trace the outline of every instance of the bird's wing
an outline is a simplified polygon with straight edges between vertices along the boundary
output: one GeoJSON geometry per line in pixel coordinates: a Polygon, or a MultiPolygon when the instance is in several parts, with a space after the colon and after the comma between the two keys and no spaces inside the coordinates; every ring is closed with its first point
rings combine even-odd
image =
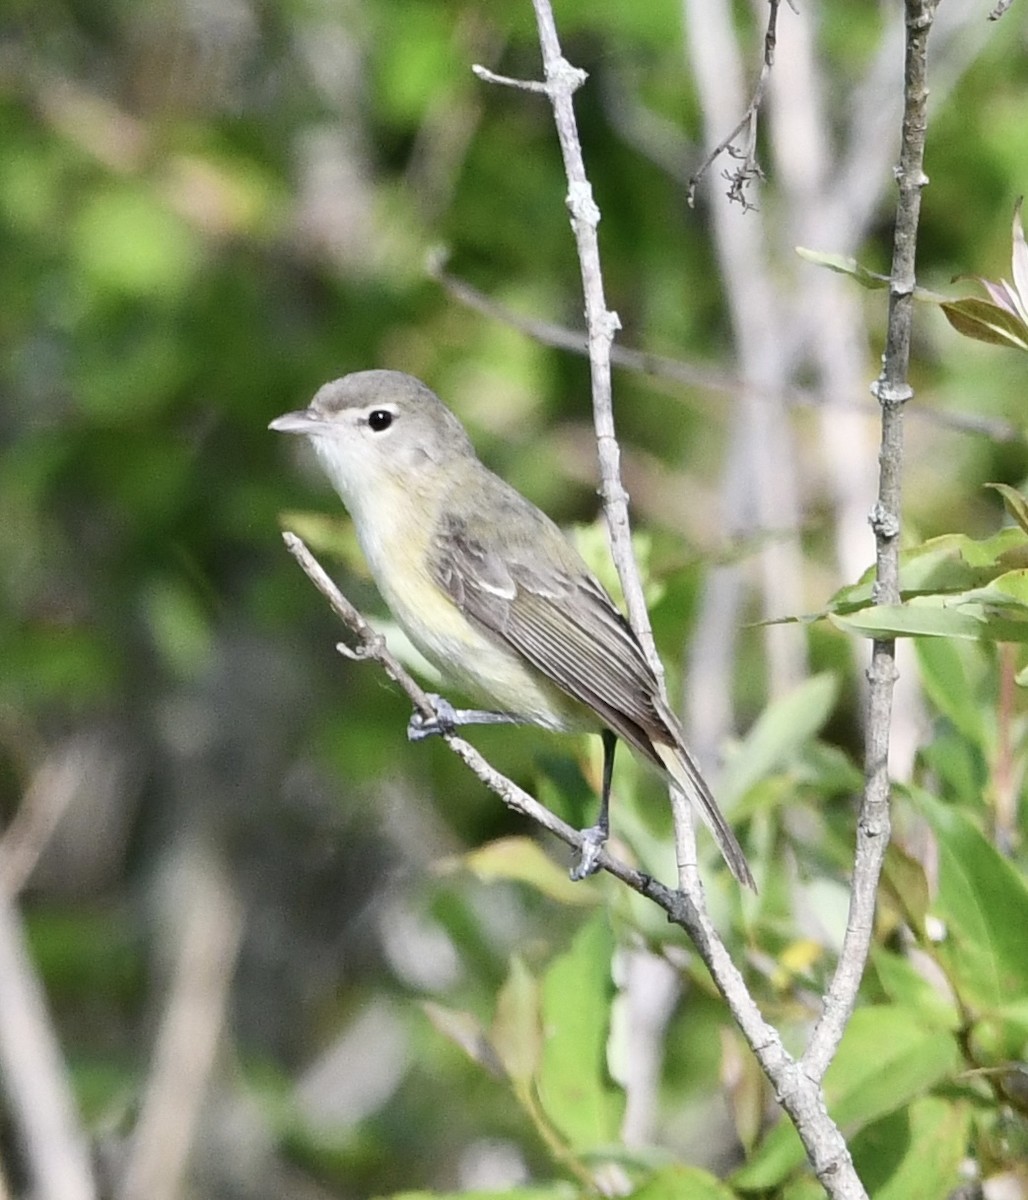
{"type": "Polygon", "coordinates": [[[501,639],[568,695],[592,709],[606,726],[679,784],[699,809],[737,880],[747,886],[756,887],[744,854],[687,747],[677,721],[661,697],[659,685],[632,630],[600,584],[555,528],[561,542],[531,535],[539,523],[551,528],[550,520],[515,493],[507,505],[507,528],[512,535],[502,557],[490,548],[467,521],[451,516],[444,519],[434,539],[430,559],[436,581],[452,598],[464,615],[501,639]],[[551,558],[539,547],[560,545],[559,557],[551,558]]]}
{"type": "Polygon", "coordinates": [[[436,580],[467,617],[500,638],[565,693],[594,710],[608,727],[663,769],[667,768],[653,747],[654,738],[674,745],[675,739],[654,702],[659,688],[634,634],[597,580],[569,555],[564,561],[550,561],[540,555],[536,538],[507,548],[502,558],[486,546],[462,520],[449,517],[434,539],[432,565],[436,580]]]}

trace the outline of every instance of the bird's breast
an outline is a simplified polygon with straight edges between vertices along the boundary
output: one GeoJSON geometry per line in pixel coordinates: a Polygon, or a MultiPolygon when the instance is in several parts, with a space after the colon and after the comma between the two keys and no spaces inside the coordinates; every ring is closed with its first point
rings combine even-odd
{"type": "Polygon", "coordinates": [[[474,702],[519,715],[546,728],[563,731],[595,729],[598,723],[588,710],[561,691],[500,638],[469,620],[450,596],[436,583],[430,568],[431,521],[420,521],[388,524],[357,522],[359,540],[377,586],[392,614],[422,654],[439,669],[445,679],[465,692],[474,702]]]}

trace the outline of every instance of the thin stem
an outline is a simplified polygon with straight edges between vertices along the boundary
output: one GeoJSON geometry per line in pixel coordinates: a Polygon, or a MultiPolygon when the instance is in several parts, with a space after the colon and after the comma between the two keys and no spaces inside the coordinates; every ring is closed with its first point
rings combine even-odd
{"type": "Polygon", "coordinates": [[[568,184],[567,202],[579,258],[584,296],[592,385],[594,422],[601,479],[600,491],[608,525],[612,552],[632,626],[659,680],[663,680],[663,668],[656,651],[641,581],[632,549],[628,497],[621,480],[620,451],[614,424],[611,379],[611,346],[620,322],[617,314],[607,308],[601,269],[597,228],[601,217],[585,170],[572,99],[574,93],[585,79],[585,73],[573,67],[563,58],[550,0],[533,0],[548,92],[552,106],[568,184]]]}
{"type": "MultiPolygon", "coordinates": [[[[770,402],[779,398],[793,408],[824,411],[824,396],[816,390],[796,385],[773,389],[725,371],[613,343],[610,350],[612,366],[701,390],[727,395],[738,395],[746,386],[758,400],[770,402]]],[[[429,277],[441,285],[451,297],[480,314],[516,330],[544,345],[587,357],[589,353],[588,337],[584,332],[538,318],[520,314],[448,270],[444,253],[433,251],[428,258],[425,269],[429,277]]],[[[1023,429],[1011,421],[982,414],[919,406],[907,415],[931,426],[982,437],[999,442],[1024,443],[1023,429]]],[[[855,391],[851,394],[832,395],[832,409],[858,413],[871,413],[875,403],[855,391]]]]}
{"type": "MultiPolygon", "coordinates": [[[[876,603],[899,603],[899,544],[903,450],[903,407],[912,394],[908,378],[915,281],[915,256],[922,189],[928,183],[923,167],[927,115],[927,42],[938,0],[906,0],[906,43],[901,154],[897,175],[899,194],[894,235],[887,336],[882,372],[873,388],[882,411],[879,490],[870,518],[876,541],[876,603]]],[[[870,663],[865,756],[865,785],[857,831],[857,844],[848,922],[839,959],[819,1020],[802,1061],[809,1076],[820,1081],[835,1053],[853,1009],[871,942],[877,888],[890,835],[888,756],[893,692],[896,679],[894,640],[874,641],[870,663]]]]}
{"type": "Polygon", "coordinates": [[[752,207],[746,196],[746,186],[763,175],[756,156],[759,112],[774,59],[777,36],[777,20],[780,0],[768,0],[769,8],[768,21],[765,32],[761,67],[751,100],[741,120],[724,139],[716,145],[689,180],[687,187],[687,204],[694,206],[696,188],[715,160],[726,151],[734,158],[742,162],[741,166],[724,174],[730,185],[728,198],[748,209],[752,207]],[[733,144],[745,130],[747,136],[743,149],[736,149],[733,144]]]}

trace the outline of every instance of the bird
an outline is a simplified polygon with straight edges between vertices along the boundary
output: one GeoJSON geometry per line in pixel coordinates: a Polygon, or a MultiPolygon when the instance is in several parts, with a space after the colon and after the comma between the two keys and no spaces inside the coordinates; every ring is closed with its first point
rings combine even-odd
{"type": "Polygon", "coordinates": [[[463,710],[433,694],[433,717],[414,714],[407,729],[412,741],[470,724],[532,724],[556,732],[595,732],[601,736],[604,755],[599,815],[596,824],[582,832],[581,857],[571,873],[577,880],[595,872],[609,832],[609,801],[616,743],[620,739],[688,796],[712,833],[735,880],[755,891],[754,878],[743,852],[685,742],[683,731],[631,626],[567,537],[547,515],[481,462],[460,420],[425,383],[404,372],[376,369],[353,372],[320,387],[307,407],[272,420],[270,430],[306,437],[354,523],[357,539],[380,593],[401,628],[441,676],[483,707],[463,710]]]}

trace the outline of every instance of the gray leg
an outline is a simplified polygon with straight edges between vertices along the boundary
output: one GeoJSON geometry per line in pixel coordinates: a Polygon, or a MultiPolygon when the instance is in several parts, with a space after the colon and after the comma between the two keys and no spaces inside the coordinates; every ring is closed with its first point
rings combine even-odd
{"type": "Polygon", "coordinates": [[[589,877],[599,869],[598,862],[599,855],[609,836],[609,802],[615,751],[617,742],[616,735],[605,729],[601,734],[604,753],[604,758],[600,810],[597,823],[593,826],[582,831],[582,840],[579,860],[571,870],[570,877],[576,881],[589,877]]]}
{"type": "Polygon", "coordinates": [[[448,700],[431,692],[428,697],[435,712],[434,717],[425,717],[419,712],[413,713],[407,726],[407,736],[410,741],[419,741],[431,736],[454,733],[458,727],[466,725],[505,724],[527,724],[526,720],[514,714],[462,709],[455,708],[448,700]]]}

